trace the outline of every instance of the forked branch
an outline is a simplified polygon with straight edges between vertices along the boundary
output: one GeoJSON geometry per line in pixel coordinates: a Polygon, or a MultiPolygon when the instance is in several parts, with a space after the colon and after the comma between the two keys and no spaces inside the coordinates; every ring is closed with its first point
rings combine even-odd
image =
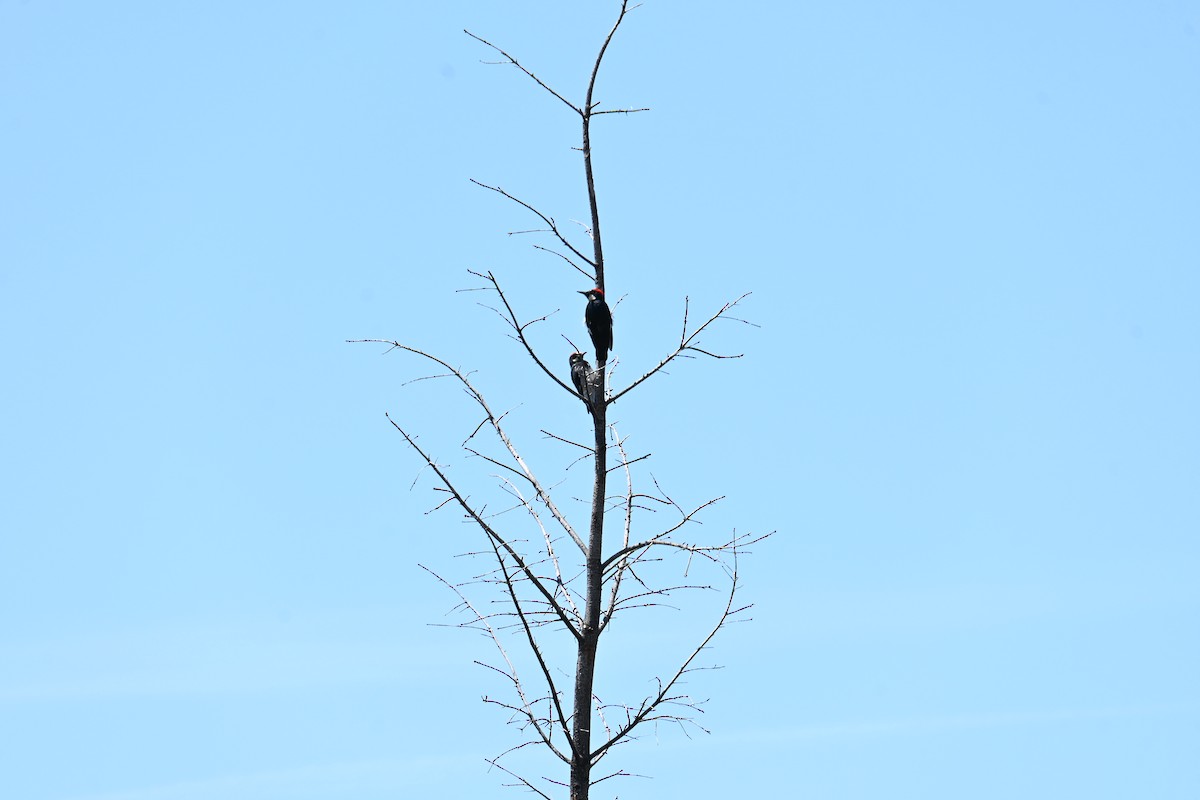
{"type": "MultiPolygon", "coordinates": [[[[626,488],[622,503],[624,507],[622,533],[623,550],[629,547],[630,543],[636,495],[634,489],[630,460],[624,446],[624,441],[617,433],[614,425],[613,432],[626,481],[626,488]]],[[[625,570],[618,570],[612,579],[608,604],[601,621],[601,629],[605,629],[614,615],[620,602],[620,590],[625,570]]],[[[600,566],[601,574],[605,572],[607,564],[603,561],[600,566]]]]}
{"type": "Polygon", "coordinates": [[[464,28],[464,33],[494,50],[506,59],[505,63],[513,65],[528,76],[544,89],[578,114],[583,115],[583,110],[573,104],[520,63],[511,55],[499,47],[464,28]]]}
{"type": "MultiPolygon", "coordinates": [[[[463,607],[469,610],[475,617],[470,626],[482,624],[507,666],[507,671],[492,669],[504,675],[510,680],[521,703],[520,707],[507,706],[522,716],[534,729],[543,743],[564,762],[569,763],[571,759],[553,743],[552,738],[544,728],[541,720],[534,712],[532,703],[528,700],[518,672],[508,655],[494,627],[474,606],[461,589],[424,565],[419,566],[457,595],[463,607]]],[[[543,666],[543,673],[558,716],[558,723],[570,747],[574,751],[570,730],[558,699],[558,692],[551,675],[545,668],[540,649],[529,631],[529,641],[538,660],[543,666]]],[[[495,549],[496,557],[500,558],[500,551],[495,549]]]]}
{"type": "Polygon", "coordinates": [[[558,385],[574,397],[578,397],[578,393],[574,388],[569,386],[550,369],[546,365],[536,352],[526,335],[526,329],[535,322],[543,321],[545,317],[522,323],[519,319],[494,275],[491,271],[483,273],[472,270],[467,270],[473,275],[487,281],[500,299],[505,311],[500,316],[508,324],[516,338],[539,368],[558,385]]]}
{"type": "Polygon", "coordinates": [[[488,185],[471,177],[471,182],[481,187],[498,193],[528,210],[544,221],[549,227],[549,231],[578,258],[595,268],[596,264],[592,260],[577,249],[563,234],[552,217],[548,216],[530,204],[512,195],[500,187],[488,185]]]}
{"type": "MultiPolygon", "coordinates": [[[[533,487],[539,500],[545,504],[556,521],[575,542],[582,552],[587,553],[587,546],[564,515],[558,510],[551,497],[520,455],[500,423],[500,418],[493,413],[482,394],[475,388],[461,371],[443,360],[422,350],[405,345],[397,341],[381,339],[348,340],[354,343],[372,343],[387,344],[393,349],[400,349],[420,356],[440,365],[459,381],[485,413],[485,422],[489,425],[508,451],[513,460],[520,468],[520,473],[533,487]]],[[[421,450],[407,433],[389,417],[389,421],[403,434],[405,438],[425,459],[427,463],[438,475],[448,489],[452,488],[443,471],[421,450]]],[[[487,525],[456,490],[452,490],[456,499],[481,526],[487,525]]]]}
{"type": "MultiPolygon", "coordinates": [[[[516,593],[515,578],[510,572],[498,545],[492,539],[492,546],[495,557],[504,576],[504,584],[509,596],[512,606],[519,618],[529,646],[535,657],[547,686],[554,708],[558,724],[573,754],[575,747],[568,720],[562,706],[560,693],[532,629],[523,603],[516,593]]],[[[543,743],[562,760],[569,764],[571,759],[558,750],[533,713],[527,714],[543,743]]],[[[527,701],[522,697],[523,707],[527,706],[527,701]]]]}
{"type": "Polygon", "coordinates": [[[604,113],[594,111],[593,95],[600,68],[605,54],[613,38],[628,12],[637,9],[637,5],[630,7],[627,0],[622,0],[620,11],[618,17],[604,41],[598,53],[589,79],[584,108],[587,116],[597,113],[604,113]]]}
{"type": "Polygon", "coordinates": [[[545,586],[543,582],[523,557],[515,550],[507,539],[496,531],[469,502],[466,498],[449,479],[442,467],[416,443],[413,437],[386,414],[388,420],[435,473],[445,489],[455,501],[487,536],[489,540],[500,546],[513,560],[553,610],[563,624],[577,639],[581,633],[556,598],[545,586]]]}
{"type": "Polygon", "coordinates": [[[747,292],[735,300],[724,304],[716,313],[689,334],[688,329],[688,319],[690,304],[689,298],[685,298],[685,308],[680,342],[676,350],[660,361],[660,363],[625,388],[609,397],[606,402],[611,404],[661,370],[676,359],[690,352],[698,353],[716,359],[732,359],[741,358],[743,354],[722,355],[700,348],[697,344],[697,337],[719,319],[727,319],[749,325],[754,325],[745,320],[730,316],[728,312],[752,293],[747,292]]]}
{"type": "Polygon", "coordinates": [[[527,779],[507,768],[499,763],[499,757],[492,759],[486,759],[488,763],[520,782],[517,784],[508,784],[511,786],[523,785],[530,791],[536,794],[545,800],[554,800],[551,796],[542,791],[527,779]]]}
{"type": "Polygon", "coordinates": [[[595,764],[609,750],[629,735],[641,724],[663,718],[672,718],[672,715],[665,715],[659,712],[665,703],[679,702],[680,697],[672,697],[671,692],[680,679],[692,669],[692,664],[718,633],[734,616],[749,609],[750,604],[734,608],[738,585],[737,547],[732,548],[732,563],[730,567],[730,588],[723,611],[704,639],[687,657],[671,677],[660,685],[658,692],[642,701],[636,712],[632,712],[627,722],[603,744],[592,752],[592,763],[595,764]]]}

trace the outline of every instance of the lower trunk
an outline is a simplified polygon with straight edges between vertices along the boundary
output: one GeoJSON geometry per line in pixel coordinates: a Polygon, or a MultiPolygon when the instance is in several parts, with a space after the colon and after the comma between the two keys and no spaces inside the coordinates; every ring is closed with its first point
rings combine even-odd
{"type": "Polygon", "coordinates": [[[605,383],[604,367],[601,363],[598,395],[594,417],[595,474],[586,563],[586,594],[584,621],[578,649],[572,731],[574,746],[570,774],[570,800],[585,800],[589,797],[592,746],[591,735],[593,685],[598,644],[602,580],[603,518],[607,471],[605,383]]]}
{"type": "Polygon", "coordinates": [[[591,762],[591,702],[596,652],[597,630],[586,631],[580,642],[577,665],[573,726],[573,736],[575,747],[571,762],[570,775],[570,800],[587,800],[589,795],[591,762]]]}

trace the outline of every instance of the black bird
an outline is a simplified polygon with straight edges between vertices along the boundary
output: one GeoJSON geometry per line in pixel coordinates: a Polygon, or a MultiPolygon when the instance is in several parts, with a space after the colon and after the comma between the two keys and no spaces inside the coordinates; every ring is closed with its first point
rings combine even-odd
{"type": "Polygon", "coordinates": [[[584,403],[589,414],[593,413],[592,405],[591,366],[585,358],[585,354],[581,352],[571,353],[570,358],[571,379],[584,403]]]}
{"type": "Polygon", "coordinates": [[[603,368],[607,360],[608,353],[612,348],[613,335],[612,330],[612,316],[601,289],[597,288],[579,292],[587,297],[588,303],[585,312],[585,323],[594,345],[598,366],[603,368]]]}

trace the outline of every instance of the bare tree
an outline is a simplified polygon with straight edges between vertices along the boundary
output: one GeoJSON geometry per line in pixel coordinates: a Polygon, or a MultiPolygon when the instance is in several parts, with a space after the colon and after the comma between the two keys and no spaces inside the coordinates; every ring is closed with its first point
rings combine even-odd
{"type": "MultiPolygon", "coordinates": [[[[592,785],[628,772],[618,769],[596,776],[593,770],[616,746],[634,739],[642,727],[664,722],[700,728],[695,717],[701,702],[680,688],[685,676],[702,666],[697,662],[716,634],[750,607],[739,603],[738,557],[747,547],[769,536],[734,532],[711,544],[690,540],[684,533],[721,496],[687,508],[679,503],[651,476],[652,490],[640,489],[635,467],[650,456],[629,456],[625,440],[608,421],[608,407],[676,360],[703,355],[714,359],[740,358],[740,354],[720,354],[701,346],[701,337],[720,321],[744,322],[731,313],[746,295],[727,303],[696,325],[689,317],[689,302],[684,299],[680,339],[660,361],[621,389],[608,386],[613,368],[599,351],[595,371],[587,365],[574,386],[550,367],[529,337],[529,328],[548,317],[521,318],[493,272],[473,272],[514,340],[549,379],[585,405],[592,421],[591,443],[542,429],[541,434],[594,465],[588,527],[580,530],[555,500],[559,487],[545,484],[521,455],[507,427],[507,413],[496,413],[468,373],[429,351],[393,340],[367,339],[422,358],[438,369],[431,377],[447,378],[458,384],[483,417],[460,445],[466,455],[489,464],[512,503],[498,512],[477,501],[407,426],[388,416],[389,421],[434,475],[435,489],[442,497],[434,509],[456,507],[483,535],[490,567],[469,581],[456,583],[428,570],[458,596],[465,617],[460,626],[484,632],[495,645],[498,662],[480,664],[502,675],[510,691],[504,696],[483,699],[505,710],[524,735],[522,741],[489,762],[535,794],[550,800],[556,787],[569,789],[570,800],[587,800],[592,785]],[[688,591],[717,591],[717,584],[694,576],[702,565],[713,569],[725,588],[711,625],[654,682],[654,690],[632,701],[602,700],[595,687],[598,643],[620,613],[671,604],[673,597],[688,591]],[[568,782],[542,775],[538,782],[508,766],[506,756],[538,743],[569,768],[568,782]],[[522,670],[513,655],[513,635],[527,655],[531,674],[522,670]],[[561,666],[562,637],[573,644],[573,670],[561,666]],[[606,520],[620,524],[615,544],[605,542],[606,520]],[[675,576],[665,579],[660,566],[675,559],[680,562],[675,576]],[[499,590],[499,598],[480,601],[479,585],[499,590]],[[620,474],[622,487],[610,495],[608,483],[611,474],[620,474]],[[671,512],[669,522],[652,522],[657,511],[671,512]],[[506,513],[519,510],[519,523],[506,513]],[[572,693],[564,685],[573,678],[572,693]]],[[[549,215],[498,186],[472,181],[507,198],[541,221],[551,244],[534,246],[558,257],[604,292],[606,275],[591,145],[591,122],[600,115],[641,113],[645,108],[602,109],[592,98],[608,46],[635,5],[619,0],[619,11],[594,60],[582,105],[571,101],[502,48],[466,30],[466,34],[500,56],[498,63],[515,67],[578,116],[582,126],[581,148],[590,216],[590,248],[580,245],[549,215]]]]}

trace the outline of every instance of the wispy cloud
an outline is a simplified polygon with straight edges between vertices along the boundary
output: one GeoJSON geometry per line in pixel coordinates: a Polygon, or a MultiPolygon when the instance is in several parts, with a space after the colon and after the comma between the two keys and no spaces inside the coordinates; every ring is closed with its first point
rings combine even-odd
{"type": "Polygon", "coordinates": [[[819,742],[893,736],[915,736],[947,732],[1019,727],[1046,726],[1105,720],[1153,716],[1165,714],[1196,713],[1197,709],[1156,705],[1143,705],[1125,707],[1057,709],[970,713],[966,714],[851,721],[819,724],[750,729],[713,736],[714,743],[735,745],[819,742]]]}
{"type": "Polygon", "coordinates": [[[404,758],[347,761],[285,769],[219,776],[198,780],[72,796],[63,800],[211,800],[216,797],[225,800],[300,800],[304,798],[398,796],[444,781],[444,776],[468,767],[478,767],[481,759],[468,757],[416,756],[404,758]]]}
{"type": "Polygon", "coordinates": [[[451,639],[435,649],[395,635],[388,625],[339,624],[330,620],[294,621],[285,626],[264,622],[201,624],[106,632],[0,645],[0,704],[51,702],[102,698],[276,691],[328,686],[348,686],[428,680],[432,663],[458,657],[451,639]]]}

